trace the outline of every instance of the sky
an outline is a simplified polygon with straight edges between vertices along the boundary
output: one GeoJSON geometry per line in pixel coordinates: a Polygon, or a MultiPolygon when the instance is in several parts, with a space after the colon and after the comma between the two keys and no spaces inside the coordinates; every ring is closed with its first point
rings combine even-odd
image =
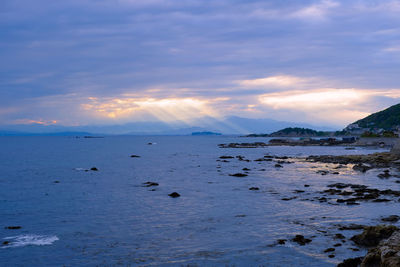
{"type": "Polygon", "coordinates": [[[400,102],[400,1],[389,0],[385,1],[363,0],[345,1],[323,0],[314,1],[270,0],[82,0],[56,1],[52,0],[0,0],[0,125],[31,124],[76,126],[83,125],[109,125],[133,122],[158,121],[168,122],[181,121],[189,124],[199,118],[207,116],[219,119],[229,116],[252,118],[269,118],[279,120],[317,124],[341,128],[372,113],[400,102]]]}

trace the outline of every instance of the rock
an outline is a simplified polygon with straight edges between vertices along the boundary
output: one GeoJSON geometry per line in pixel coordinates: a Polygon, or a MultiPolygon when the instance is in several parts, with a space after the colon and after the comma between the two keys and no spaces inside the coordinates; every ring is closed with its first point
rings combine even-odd
{"type": "Polygon", "coordinates": [[[283,245],[285,244],[287,240],[285,239],[279,239],[277,242],[278,244],[283,245]]]}
{"type": "Polygon", "coordinates": [[[319,170],[315,173],[323,175],[326,175],[330,172],[323,170],[319,170]]]}
{"type": "Polygon", "coordinates": [[[99,170],[95,167],[93,167],[89,170],[93,171],[97,171],[99,170]]]}
{"type": "Polygon", "coordinates": [[[365,228],[365,226],[364,225],[354,224],[350,224],[350,225],[345,226],[341,226],[340,225],[339,230],[361,230],[365,228]]]}
{"type": "Polygon", "coordinates": [[[284,167],[280,164],[275,164],[274,166],[277,168],[282,168],[284,167]]]}
{"type": "Polygon", "coordinates": [[[336,256],[332,254],[331,254],[327,256],[330,258],[334,258],[336,256]]]}
{"type": "Polygon", "coordinates": [[[310,185],[306,184],[304,184],[304,187],[310,187],[310,185]]]}
{"type": "Polygon", "coordinates": [[[343,234],[339,233],[334,235],[336,236],[333,238],[338,239],[345,239],[345,236],[343,234]]]}
{"type": "Polygon", "coordinates": [[[259,188],[257,187],[250,187],[249,190],[259,190],[259,188]]]}
{"type": "Polygon", "coordinates": [[[221,156],[218,158],[223,159],[231,159],[235,157],[231,156],[221,156]]]}
{"type": "Polygon", "coordinates": [[[20,229],[23,227],[19,226],[8,226],[6,227],[5,228],[5,229],[14,230],[20,229]]]}
{"type": "Polygon", "coordinates": [[[302,246],[311,242],[313,241],[311,239],[307,239],[302,235],[296,235],[292,240],[292,241],[297,243],[302,246]]]}
{"type": "Polygon", "coordinates": [[[327,253],[335,251],[335,248],[329,248],[325,250],[324,249],[324,253],[327,253]]]}
{"type": "Polygon", "coordinates": [[[339,247],[343,245],[341,243],[337,243],[332,246],[337,247],[339,247]]]}
{"type": "Polygon", "coordinates": [[[359,171],[363,173],[364,173],[369,170],[373,168],[372,167],[361,163],[360,163],[358,164],[357,164],[353,166],[353,170],[359,171]]]}
{"type": "Polygon", "coordinates": [[[298,197],[291,197],[289,198],[282,198],[281,200],[285,201],[289,201],[297,198],[298,197]]]}
{"type": "Polygon", "coordinates": [[[2,244],[4,246],[9,245],[10,242],[8,241],[3,241],[2,244]]]}
{"type": "Polygon", "coordinates": [[[159,185],[159,184],[155,182],[146,182],[142,184],[144,185],[144,187],[160,186],[159,185]]]}
{"type": "Polygon", "coordinates": [[[361,266],[379,266],[392,267],[396,267],[400,266],[400,231],[396,231],[386,240],[381,241],[377,247],[369,250],[368,253],[362,261],[361,266]]]}
{"type": "Polygon", "coordinates": [[[135,156],[134,154],[129,157],[133,158],[140,158],[140,156],[136,155],[135,156]]]}
{"type": "Polygon", "coordinates": [[[175,198],[180,197],[180,194],[176,192],[172,192],[174,193],[169,194],[170,197],[175,198]]]}
{"type": "Polygon", "coordinates": [[[363,258],[361,257],[357,257],[359,258],[350,258],[345,260],[341,263],[338,264],[337,267],[358,267],[361,263],[363,258]]]}
{"type": "Polygon", "coordinates": [[[383,179],[387,179],[393,176],[389,173],[389,170],[386,170],[382,173],[377,175],[378,178],[383,179]]]}
{"type": "Polygon", "coordinates": [[[249,175],[241,173],[240,173],[237,173],[233,174],[229,174],[229,176],[240,177],[245,177],[249,175]]]}
{"type": "Polygon", "coordinates": [[[60,183],[60,181],[56,180],[55,179],[54,183],[60,183]]]}
{"type": "Polygon", "coordinates": [[[400,216],[396,215],[390,215],[392,216],[385,217],[381,219],[381,221],[386,222],[395,222],[399,221],[400,217],[400,216]]]}
{"type": "Polygon", "coordinates": [[[355,235],[350,239],[358,245],[368,247],[377,246],[380,241],[389,237],[395,232],[398,228],[392,225],[386,226],[388,225],[378,225],[376,226],[372,226],[366,227],[362,233],[358,235],[355,235]]]}

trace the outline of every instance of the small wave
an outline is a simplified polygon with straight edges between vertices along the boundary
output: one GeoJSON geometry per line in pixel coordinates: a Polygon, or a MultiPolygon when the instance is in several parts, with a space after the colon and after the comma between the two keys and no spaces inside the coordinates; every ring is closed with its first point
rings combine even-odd
{"type": "Polygon", "coordinates": [[[6,237],[2,239],[6,241],[9,243],[1,248],[20,247],[31,245],[36,245],[40,246],[45,245],[51,245],[51,244],[60,239],[56,236],[34,235],[20,235],[16,236],[6,237]]]}

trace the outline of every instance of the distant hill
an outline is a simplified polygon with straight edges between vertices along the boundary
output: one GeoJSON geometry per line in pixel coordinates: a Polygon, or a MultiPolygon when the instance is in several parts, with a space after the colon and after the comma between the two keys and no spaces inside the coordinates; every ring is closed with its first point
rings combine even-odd
{"type": "Polygon", "coordinates": [[[398,104],[390,107],[386,109],[372,114],[363,119],[359,120],[354,123],[358,125],[358,127],[363,128],[374,129],[372,128],[387,130],[392,130],[400,126],[400,104],[398,104]]]}
{"type": "Polygon", "coordinates": [[[272,137],[316,137],[329,136],[330,134],[329,132],[319,131],[307,128],[292,127],[288,127],[288,128],[283,129],[270,134],[269,136],[272,137]]]}
{"type": "Polygon", "coordinates": [[[294,127],[315,128],[319,130],[332,130],[331,128],[314,126],[308,124],[274,120],[275,119],[261,119],[245,118],[233,116],[223,118],[203,117],[195,119],[190,123],[182,121],[165,122],[161,121],[134,122],[115,125],[84,125],[80,126],[46,125],[35,124],[15,125],[2,125],[0,129],[0,135],[89,135],[91,134],[100,135],[190,135],[194,132],[212,132],[224,134],[235,134],[264,133],[270,133],[286,127],[294,127]]]}
{"type": "Polygon", "coordinates": [[[203,136],[218,135],[223,135],[220,133],[212,132],[208,131],[204,131],[202,132],[192,132],[192,134],[190,135],[195,136],[203,136]]]}

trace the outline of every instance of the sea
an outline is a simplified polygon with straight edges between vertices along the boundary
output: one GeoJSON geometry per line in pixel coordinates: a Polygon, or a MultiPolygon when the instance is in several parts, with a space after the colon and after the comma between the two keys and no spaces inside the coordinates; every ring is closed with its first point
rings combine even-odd
{"type": "Polygon", "coordinates": [[[28,137],[0,137],[0,266],[319,266],[335,266],[345,259],[366,255],[366,249],[357,247],[349,238],[362,230],[340,231],[338,226],[353,224],[378,225],[382,217],[397,214],[399,205],[397,200],[382,203],[366,202],[359,205],[347,205],[331,199],[326,202],[316,201],[329,184],[341,182],[366,185],[372,188],[400,190],[400,184],[395,182],[397,178],[380,179],[376,176],[383,171],[374,169],[364,173],[354,171],[350,165],[339,169],[333,174],[334,164],[308,162],[301,159],[311,155],[367,154],[388,151],[384,148],[357,148],[349,150],[341,146],[322,146],[294,147],[284,146],[252,148],[220,148],[218,144],[253,142],[268,142],[268,138],[247,138],[235,136],[107,136],[103,138],[61,137],[32,136],[28,137]],[[270,161],[254,161],[267,155],[296,157],[300,160],[287,159],[280,168],[276,167],[278,159],[270,161]],[[298,234],[313,241],[303,246],[291,240],[298,234]],[[168,195],[176,191],[181,197],[173,198],[168,195]],[[245,173],[245,177],[230,176],[236,173],[245,173]],[[334,247],[336,251],[325,253],[325,249],[334,247]],[[147,182],[155,182],[158,186],[148,186],[147,182]],[[346,238],[338,239],[337,234],[341,234],[346,238]],[[327,170],[326,175],[321,175],[321,170],[327,170]],[[8,226],[21,226],[10,230],[8,226]],[[248,190],[255,186],[260,190],[248,190]],[[284,244],[277,243],[284,238],[284,244]],[[220,156],[234,157],[224,159],[220,156]]]}

